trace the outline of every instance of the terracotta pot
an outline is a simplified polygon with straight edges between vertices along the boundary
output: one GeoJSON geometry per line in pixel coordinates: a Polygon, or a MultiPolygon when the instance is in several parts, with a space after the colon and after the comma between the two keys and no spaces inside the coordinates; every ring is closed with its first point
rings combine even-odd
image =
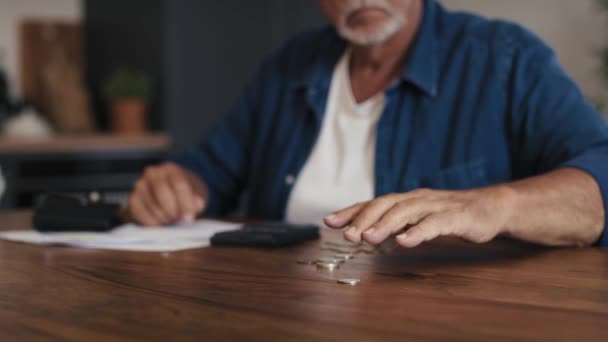
{"type": "Polygon", "coordinates": [[[146,118],[147,104],[140,99],[134,98],[125,98],[123,99],[118,99],[113,101],[112,106],[112,128],[115,133],[122,134],[140,134],[146,132],[146,118]]]}

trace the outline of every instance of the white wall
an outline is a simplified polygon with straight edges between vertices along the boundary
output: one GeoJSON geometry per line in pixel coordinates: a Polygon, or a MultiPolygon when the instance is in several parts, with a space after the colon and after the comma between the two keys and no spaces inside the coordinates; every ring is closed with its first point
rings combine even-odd
{"type": "Polygon", "coordinates": [[[599,75],[599,59],[596,54],[599,49],[608,46],[608,13],[599,11],[597,4],[594,0],[443,0],[442,3],[448,8],[475,12],[488,17],[507,19],[518,22],[539,35],[556,50],[562,64],[573,78],[577,81],[585,93],[590,97],[608,99],[608,93],[599,75]]]}
{"type": "Polygon", "coordinates": [[[13,94],[19,94],[20,88],[18,73],[20,68],[18,56],[19,52],[18,37],[18,26],[22,18],[40,17],[73,21],[79,21],[82,13],[80,0],[0,0],[0,62],[7,70],[12,89],[13,94]]]}

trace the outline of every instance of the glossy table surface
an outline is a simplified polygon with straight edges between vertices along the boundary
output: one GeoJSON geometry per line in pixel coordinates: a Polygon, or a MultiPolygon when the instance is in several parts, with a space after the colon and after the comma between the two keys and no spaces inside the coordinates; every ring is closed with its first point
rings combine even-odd
{"type": "MultiPolygon", "coordinates": [[[[337,252],[334,242],[340,242],[340,234],[324,231],[321,240],[283,249],[272,250],[213,247],[172,253],[139,253],[36,246],[0,241],[0,339],[147,340],[349,340],[431,339],[436,340],[608,340],[608,251],[597,249],[548,249],[508,240],[498,240],[486,245],[474,245],[452,239],[443,239],[412,250],[382,248],[372,254],[360,253],[333,272],[317,270],[314,266],[297,264],[297,260],[331,256],[337,252]],[[358,286],[341,285],[335,280],[349,277],[362,279],[358,286]]],[[[0,212],[0,229],[30,229],[30,212],[0,212]]]]}

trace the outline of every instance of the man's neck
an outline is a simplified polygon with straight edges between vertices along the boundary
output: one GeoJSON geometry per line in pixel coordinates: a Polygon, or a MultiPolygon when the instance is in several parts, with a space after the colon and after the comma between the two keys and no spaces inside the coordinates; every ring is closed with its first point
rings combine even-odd
{"type": "Polygon", "coordinates": [[[373,46],[360,46],[351,44],[351,58],[350,67],[351,81],[354,83],[358,81],[363,84],[368,84],[373,89],[363,89],[355,84],[352,84],[354,92],[360,94],[355,94],[358,101],[363,100],[376,93],[382,90],[381,88],[387,86],[397,78],[405,63],[406,58],[415,38],[421,22],[423,8],[422,7],[422,0],[414,0],[407,14],[407,24],[397,33],[381,44],[373,46]]]}

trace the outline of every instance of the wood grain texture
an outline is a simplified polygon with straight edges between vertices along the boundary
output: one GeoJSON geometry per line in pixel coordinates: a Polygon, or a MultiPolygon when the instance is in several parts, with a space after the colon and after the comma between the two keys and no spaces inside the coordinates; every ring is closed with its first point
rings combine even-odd
{"type": "MultiPolygon", "coordinates": [[[[443,239],[412,250],[395,250],[387,254],[371,255],[360,254],[333,273],[317,271],[314,267],[296,264],[297,259],[318,257],[329,253],[320,251],[322,241],[339,240],[339,234],[324,232],[322,240],[280,250],[221,248],[216,247],[173,253],[136,253],[33,246],[0,241],[0,339],[68,338],[75,340],[131,340],[135,339],[210,340],[387,340],[391,339],[476,340],[606,340],[608,334],[608,251],[597,249],[548,249],[502,239],[480,247],[451,239],[443,239]],[[336,279],[347,277],[361,278],[359,286],[338,285],[336,279]]],[[[30,212],[0,213],[0,229],[30,228],[30,212]]]]}

